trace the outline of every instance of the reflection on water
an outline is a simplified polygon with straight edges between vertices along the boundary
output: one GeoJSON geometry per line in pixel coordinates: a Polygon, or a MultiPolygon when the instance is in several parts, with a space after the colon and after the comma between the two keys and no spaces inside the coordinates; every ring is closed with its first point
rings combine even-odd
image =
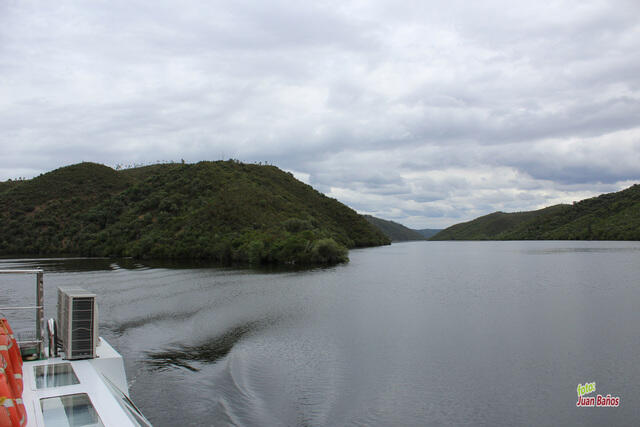
{"type": "MultiPolygon", "coordinates": [[[[147,268],[187,269],[202,268],[223,268],[208,261],[194,260],[139,260],[131,258],[88,258],[76,257],[73,258],[4,259],[0,258],[0,263],[4,264],[3,268],[8,268],[7,265],[15,265],[21,268],[42,268],[52,272],[78,272],[101,271],[108,271],[120,269],[125,269],[129,270],[147,268]]],[[[275,268],[265,268],[265,272],[279,270],[275,268]]]]}
{"type": "MultiPolygon", "coordinates": [[[[582,253],[609,253],[632,252],[640,252],[640,247],[635,246],[621,247],[600,246],[586,247],[577,247],[553,247],[549,248],[527,249],[523,250],[524,253],[533,254],[549,254],[582,253]]],[[[596,245],[601,242],[588,242],[596,245]]],[[[586,242],[578,242],[582,244],[586,242]]]]}
{"type": "MultiPolygon", "coordinates": [[[[0,260],[0,268],[45,268],[45,317],[55,317],[56,286],[82,286],[98,295],[100,334],[124,355],[131,396],[156,426],[173,426],[178,416],[183,426],[358,425],[633,425],[640,416],[640,368],[636,355],[640,353],[638,333],[640,296],[640,242],[562,242],[415,242],[350,252],[351,263],[327,269],[262,271],[214,268],[205,264],[174,264],[102,259],[0,260]],[[622,407],[610,410],[576,408],[576,384],[596,381],[598,391],[622,397],[622,407]]],[[[33,303],[34,287],[32,278],[1,277],[0,303],[33,303]]],[[[32,313],[17,319],[33,325],[32,313]]]]}
{"type": "Polygon", "coordinates": [[[29,269],[42,268],[49,272],[76,272],[107,271],[123,268],[128,269],[142,268],[143,266],[136,261],[132,259],[88,258],[40,258],[38,259],[0,259],[0,263],[2,263],[4,268],[20,268],[29,269]]]}

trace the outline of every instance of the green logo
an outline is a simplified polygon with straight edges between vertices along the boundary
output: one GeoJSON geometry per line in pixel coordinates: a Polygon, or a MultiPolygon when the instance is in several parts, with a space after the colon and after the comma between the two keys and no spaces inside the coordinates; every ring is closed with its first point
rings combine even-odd
{"type": "Polygon", "coordinates": [[[593,383],[578,384],[577,389],[577,393],[578,397],[586,395],[596,391],[596,382],[591,382],[593,383]]]}

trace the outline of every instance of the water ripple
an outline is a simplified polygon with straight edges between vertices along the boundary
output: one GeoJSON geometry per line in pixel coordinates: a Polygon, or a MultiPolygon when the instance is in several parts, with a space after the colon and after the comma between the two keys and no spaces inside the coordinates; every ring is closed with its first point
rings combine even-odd
{"type": "Polygon", "coordinates": [[[194,366],[194,362],[203,363],[214,363],[227,355],[235,345],[247,335],[255,332],[265,327],[265,321],[253,321],[232,328],[204,343],[196,345],[175,345],[160,351],[151,351],[145,353],[147,360],[144,362],[154,370],[166,370],[172,368],[183,368],[195,372],[200,370],[198,367],[194,366]]]}

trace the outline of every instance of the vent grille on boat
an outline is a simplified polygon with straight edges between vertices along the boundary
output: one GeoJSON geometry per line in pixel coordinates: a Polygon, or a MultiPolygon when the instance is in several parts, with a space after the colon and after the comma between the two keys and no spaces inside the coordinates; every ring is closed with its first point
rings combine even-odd
{"type": "Polygon", "coordinates": [[[77,359],[94,358],[96,355],[96,347],[98,339],[97,308],[95,294],[79,288],[58,288],[58,318],[59,336],[62,341],[62,347],[65,359],[77,359]]]}

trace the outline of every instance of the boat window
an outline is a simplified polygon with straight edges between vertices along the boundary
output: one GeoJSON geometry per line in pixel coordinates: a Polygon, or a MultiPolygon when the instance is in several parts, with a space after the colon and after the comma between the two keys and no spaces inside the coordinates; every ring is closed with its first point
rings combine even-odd
{"type": "Polygon", "coordinates": [[[36,385],[37,389],[79,384],[79,382],[70,363],[59,363],[55,364],[39,365],[34,367],[35,371],[36,385]]]}
{"type": "Polygon", "coordinates": [[[87,394],[81,393],[40,399],[40,402],[46,427],[105,427],[101,421],[87,394]]]}

